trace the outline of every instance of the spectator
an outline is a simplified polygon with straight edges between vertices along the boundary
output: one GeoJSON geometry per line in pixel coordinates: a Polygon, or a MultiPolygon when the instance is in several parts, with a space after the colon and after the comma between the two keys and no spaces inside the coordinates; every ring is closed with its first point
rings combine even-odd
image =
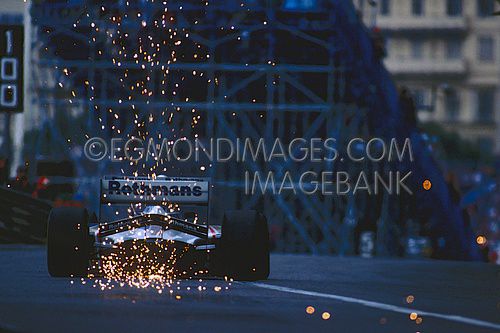
{"type": "Polygon", "coordinates": [[[17,170],[16,177],[10,182],[11,188],[18,191],[31,193],[32,191],[32,187],[29,183],[28,178],[28,168],[25,166],[21,166],[17,168],[17,170]]]}

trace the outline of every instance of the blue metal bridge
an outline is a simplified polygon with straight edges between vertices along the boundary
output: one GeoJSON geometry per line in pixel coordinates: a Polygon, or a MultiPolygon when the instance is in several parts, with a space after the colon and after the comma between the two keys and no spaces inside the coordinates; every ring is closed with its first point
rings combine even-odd
{"type": "Polygon", "coordinates": [[[375,233],[377,255],[398,255],[404,251],[403,239],[408,236],[407,221],[416,220],[429,233],[436,246],[436,256],[458,259],[477,259],[472,232],[464,223],[459,208],[450,201],[447,186],[420,133],[407,119],[396,88],[384,66],[370,32],[362,23],[350,0],[314,1],[279,1],[267,0],[235,1],[73,0],[69,1],[34,1],[31,6],[32,40],[32,109],[38,112],[40,129],[33,139],[32,150],[26,152],[33,160],[42,156],[73,159],[78,173],[78,191],[92,201],[92,195],[98,193],[96,175],[129,172],[134,170],[208,176],[215,180],[213,211],[220,212],[225,209],[258,207],[265,211],[271,226],[275,250],[285,252],[334,253],[347,255],[357,253],[360,231],[369,230],[375,233]],[[348,141],[354,137],[411,138],[416,161],[412,163],[379,163],[307,162],[299,163],[248,161],[244,163],[212,163],[205,161],[191,164],[172,162],[155,165],[124,166],[106,160],[92,164],[74,150],[92,136],[115,137],[202,138],[242,138],[290,141],[294,138],[336,138],[340,155],[344,154],[348,141]],[[244,171],[274,172],[277,177],[289,170],[296,179],[306,171],[346,171],[354,173],[362,169],[368,172],[395,170],[405,172],[412,171],[411,186],[415,196],[367,195],[336,196],[293,194],[245,195],[243,189],[244,171]],[[424,179],[432,179],[432,191],[424,191],[420,185],[424,179]]]}

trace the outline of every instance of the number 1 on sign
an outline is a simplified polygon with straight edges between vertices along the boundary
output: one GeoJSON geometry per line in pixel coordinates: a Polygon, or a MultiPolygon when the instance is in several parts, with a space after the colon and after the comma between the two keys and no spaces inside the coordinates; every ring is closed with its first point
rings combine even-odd
{"type": "Polygon", "coordinates": [[[5,32],[6,36],[6,51],[7,55],[8,55],[12,54],[13,50],[13,49],[12,30],[8,30],[5,32]]]}

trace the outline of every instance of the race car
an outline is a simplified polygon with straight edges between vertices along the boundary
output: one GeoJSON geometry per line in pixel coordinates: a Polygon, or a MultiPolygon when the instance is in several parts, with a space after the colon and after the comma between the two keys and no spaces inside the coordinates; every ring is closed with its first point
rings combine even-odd
{"type": "MultiPolygon", "coordinates": [[[[100,205],[98,214],[89,214],[86,208],[72,207],[61,207],[52,209],[48,219],[47,248],[47,261],[49,274],[55,277],[86,276],[91,268],[99,267],[110,254],[121,257],[125,267],[129,258],[135,258],[134,253],[139,244],[148,249],[144,252],[154,256],[155,260],[169,264],[177,273],[178,277],[202,273],[215,277],[228,277],[237,280],[260,280],[268,278],[270,266],[269,253],[269,235],[266,216],[254,210],[245,211],[237,210],[225,212],[221,224],[209,224],[210,212],[209,197],[210,183],[208,178],[174,177],[159,176],[154,179],[146,177],[128,177],[118,176],[101,178],[100,205]],[[176,260],[172,260],[172,254],[175,250],[178,254],[176,260]]],[[[134,269],[134,265],[129,265],[128,269],[134,269]]]]}

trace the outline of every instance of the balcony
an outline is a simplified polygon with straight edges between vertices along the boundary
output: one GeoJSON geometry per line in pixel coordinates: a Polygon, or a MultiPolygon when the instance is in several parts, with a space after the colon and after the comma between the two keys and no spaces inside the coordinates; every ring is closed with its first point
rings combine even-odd
{"type": "Polygon", "coordinates": [[[442,17],[436,17],[424,16],[420,17],[414,16],[399,17],[393,16],[387,17],[379,16],[377,20],[377,26],[382,29],[385,33],[392,34],[401,34],[399,33],[408,34],[416,34],[420,33],[424,34],[429,32],[436,33],[465,33],[469,27],[469,21],[467,17],[450,17],[446,16],[442,17]]]}
{"type": "Polygon", "coordinates": [[[430,75],[442,76],[446,76],[450,77],[454,76],[458,77],[466,75],[468,72],[468,65],[466,60],[462,59],[453,60],[447,59],[438,60],[436,59],[395,59],[389,58],[385,60],[386,68],[395,76],[408,76],[415,77],[419,76],[423,78],[430,75]]]}

